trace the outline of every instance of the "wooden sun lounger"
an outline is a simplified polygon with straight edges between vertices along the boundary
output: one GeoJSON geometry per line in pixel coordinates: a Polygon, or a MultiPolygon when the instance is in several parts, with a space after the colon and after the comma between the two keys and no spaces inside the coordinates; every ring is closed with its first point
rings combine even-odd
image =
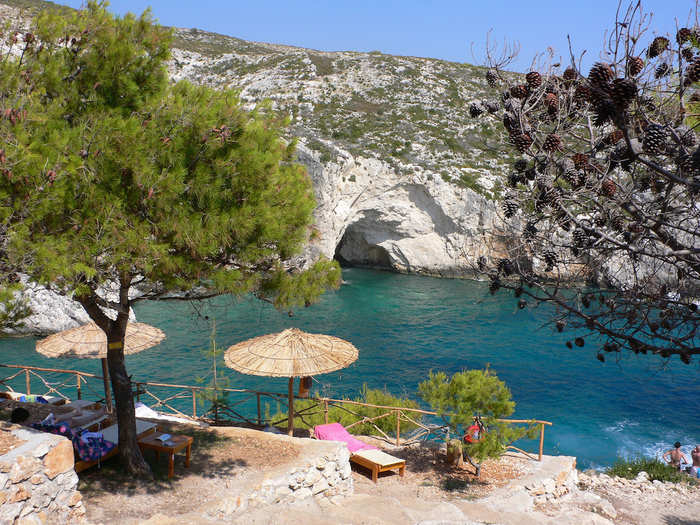
{"type": "MultiPolygon", "coordinates": [[[[87,461],[81,460],[76,461],[74,467],[76,473],[82,471],[106,460],[118,454],[118,447],[115,448],[98,460],[87,461]]],[[[136,422],[136,429],[137,439],[147,435],[156,431],[157,424],[146,421],[137,419],[136,422]]],[[[114,424],[102,430],[103,437],[107,441],[118,443],[118,425],[114,424]]]]}
{"type": "MultiPolygon", "coordinates": [[[[59,406],[66,404],[66,399],[61,397],[48,395],[37,395],[37,397],[41,397],[45,399],[48,405],[59,406]]],[[[0,392],[0,397],[16,401],[19,401],[20,397],[26,394],[19,392],[9,391],[0,392]]],[[[33,402],[32,400],[27,402],[33,402]]]]}
{"type": "Polygon", "coordinates": [[[379,450],[373,449],[369,450],[361,450],[355,453],[350,456],[350,461],[371,470],[372,476],[372,481],[376,483],[380,472],[388,471],[398,469],[400,477],[403,477],[405,470],[405,459],[397,458],[379,450]]]}

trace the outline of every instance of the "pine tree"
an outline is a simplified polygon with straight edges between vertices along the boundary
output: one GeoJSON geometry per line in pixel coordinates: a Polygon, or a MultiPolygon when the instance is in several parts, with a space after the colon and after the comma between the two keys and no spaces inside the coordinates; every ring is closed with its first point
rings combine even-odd
{"type": "Polygon", "coordinates": [[[429,378],[419,384],[420,395],[446,422],[454,433],[460,435],[473,424],[475,416],[481,421],[485,429],[477,443],[463,444],[467,457],[477,470],[477,476],[480,475],[481,463],[487,458],[500,456],[506,449],[508,445],[520,438],[531,434],[532,428],[518,427],[500,420],[509,416],[514,412],[515,404],[511,398],[511,393],[505,384],[488,368],[484,370],[469,370],[456,373],[449,379],[444,372],[430,373],[429,378]]]}
{"type": "Polygon", "coordinates": [[[131,382],[124,363],[123,341],[130,308],[137,300],[160,298],[170,290],[189,300],[225,293],[250,293],[283,307],[311,304],[325,288],[339,284],[339,270],[334,263],[323,259],[304,272],[295,271],[289,262],[308,236],[314,204],[311,183],[303,167],[294,162],[294,144],[283,144],[280,135],[283,123],[266,106],[247,113],[234,92],[214,90],[185,82],[169,85],[165,68],[171,39],[170,32],[153,23],[149,12],[117,18],[107,12],[104,3],[91,2],[78,12],[43,10],[25,35],[4,34],[7,52],[0,64],[0,210],[2,250],[8,266],[57,291],[74,297],[107,336],[109,370],[115,395],[121,458],[128,471],[145,475],[149,470],[137,447],[131,382]]]}
{"type": "MultiPolygon", "coordinates": [[[[700,355],[700,227],[700,151],[697,138],[700,68],[694,58],[700,44],[700,27],[680,28],[676,35],[650,37],[650,17],[642,11],[641,2],[621,3],[603,53],[604,61],[596,62],[587,73],[581,71],[574,54],[560,77],[561,60],[541,68],[542,86],[532,87],[527,101],[516,106],[505,102],[493,118],[504,119],[503,156],[523,153],[513,165],[516,170],[536,173],[532,178],[509,177],[510,186],[503,218],[517,231],[504,249],[513,265],[507,276],[499,265],[503,252],[491,261],[481,260],[474,269],[492,279],[492,290],[513,290],[517,302],[521,295],[532,304],[545,303],[553,306],[552,324],[560,331],[577,330],[581,334],[572,340],[580,349],[587,337],[601,343],[588,346],[600,362],[621,359],[625,352],[678,358],[687,365],[693,355],[700,355]],[[512,140],[512,121],[528,127],[529,142],[524,146],[512,140]],[[556,94],[557,106],[547,102],[549,94],[556,94]]],[[[508,80],[497,72],[507,64],[487,64],[490,78],[495,79],[494,92],[519,88],[519,79],[508,80]]],[[[575,344],[568,340],[565,347],[573,349],[575,344]]]]}

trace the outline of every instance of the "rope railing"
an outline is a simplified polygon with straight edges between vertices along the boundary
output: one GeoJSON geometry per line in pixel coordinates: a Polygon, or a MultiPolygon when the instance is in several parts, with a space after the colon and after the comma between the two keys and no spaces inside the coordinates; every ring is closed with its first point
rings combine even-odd
{"type": "MultiPolygon", "coordinates": [[[[263,417],[261,402],[263,398],[273,400],[288,409],[288,398],[287,394],[239,388],[186,385],[156,382],[134,381],[134,395],[139,401],[142,395],[155,402],[152,406],[169,414],[191,420],[202,420],[216,424],[241,422],[253,426],[277,425],[286,421],[286,417],[277,421],[263,417]],[[206,396],[205,392],[213,391],[241,396],[243,398],[222,405],[215,403],[199,415],[196,407],[206,396]],[[244,416],[244,410],[236,409],[247,403],[251,403],[255,397],[256,418],[244,416]],[[191,413],[183,406],[173,406],[173,402],[191,399],[191,413]],[[160,390],[169,391],[163,395],[160,390]]],[[[430,425],[421,421],[422,416],[438,416],[437,412],[416,408],[379,405],[357,401],[324,397],[302,397],[294,396],[294,400],[304,400],[312,404],[295,411],[295,415],[307,426],[312,426],[304,417],[322,414],[325,423],[329,423],[329,407],[336,407],[359,419],[347,425],[347,429],[367,423],[385,439],[399,446],[412,444],[443,434],[449,438],[449,429],[447,425],[430,425]],[[397,419],[394,439],[375,423],[392,415],[397,419]],[[350,409],[352,406],[375,409],[385,411],[370,418],[350,409]],[[401,439],[401,421],[408,423],[415,428],[405,440],[401,439]]],[[[36,378],[47,390],[40,395],[54,394],[69,400],[73,396],[64,390],[69,387],[75,390],[78,399],[83,397],[83,386],[97,396],[103,396],[92,388],[88,380],[103,381],[101,376],[81,371],[18,365],[0,364],[0,368],[17,369],[14,373],[0,380],[0,385],[13,392],[17,392],[10,383],[25,374],[25,394],[31,394],[31,378],[36,378]],[[51,383],[39,373],[66,374],[74,377],[74,386],[70,387],[70,378],[58,383],[51,383]]],[[[514,424],[526,424],[539,426],[538,460],[542,460],[545,428],[552,425],[550,421],[518,419],[499,419],[498,421],[514,424]]],[[[531,454],[512,445],[508,447],[534,458],[531,454]]]]}

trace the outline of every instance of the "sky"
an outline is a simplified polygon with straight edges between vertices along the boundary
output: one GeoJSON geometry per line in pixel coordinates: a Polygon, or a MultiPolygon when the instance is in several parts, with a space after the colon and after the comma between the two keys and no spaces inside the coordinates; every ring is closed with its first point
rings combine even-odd
{"type": "MultiPolygon", "coordinates": [[[[579,52],[587,50],[583,64],[589,66],[597,59],[603,46],[604,31],[613,26],[617,0],[535,0],[527,3],[517,0],[349,0],[153,0],[146,2],[134,0],[111,0],[109,9],[118,14],[129,12],[139,13],[150,6],[156,19],[163,25],[196,28],[249,40],[299,46],[325,51],[380,51],[387,54],[429,57],[476,64],[484,64],[483,51],[487,33],[491,30],[492,40],[499,43],[519,41],[521,50],[517,60],[510,69],[521,71],[528,69],[534,56],[551,46],[556,52],[555,57],[568,57],[567,33],[571,35],[574,48],[579,52]]],[[[695,5],[695,0],[649,0],[643,3],[645,11],[653,13],[653,25],[657,33],[675,33],[676,18],[683,27],[695,5]]],[[[80,7],[84,0],[53,0],[74,7],[80,7]]]]}

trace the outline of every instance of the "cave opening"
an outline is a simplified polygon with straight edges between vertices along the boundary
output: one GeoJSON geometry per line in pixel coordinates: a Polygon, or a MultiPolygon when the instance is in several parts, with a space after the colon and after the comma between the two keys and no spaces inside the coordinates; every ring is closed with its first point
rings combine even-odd
{"type": "Polygon", "coordinates": [[[343,236],[336,247],[334,258],[343,267],[362,267],[387,270],[393,270],[393,265],[390,256],[386,249],[381,246],[367,242],[365,237],[362,232],[357,229],[350,226],[346,230],[343,236]]]}

